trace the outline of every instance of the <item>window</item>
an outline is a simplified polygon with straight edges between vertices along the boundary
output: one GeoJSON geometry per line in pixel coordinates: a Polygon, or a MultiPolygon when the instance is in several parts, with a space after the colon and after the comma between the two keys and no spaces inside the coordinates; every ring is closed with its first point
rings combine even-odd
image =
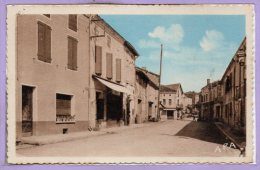
{"type": "Polygon", "coordinates": [[[179,98],[177,101],[177,105],[179,106],[179,98]]]}
{"type": "Polygon", "coordinates": [[[121,59],[116,59],[116,81],[119,82],[121,81],[121,59]]]}
{"type": "Polygon", "coordinates": [[[163,99],[163,105],[166,105],[166,99],[163,99]]]}
{"type": "Polygon", "coordinates": [[[77,31],[77,15],[69,15],[69,29],[76,31],[77,31]]]}
{"type": "Polygon", "coordinates": [[[108,79],[112,79],[113,75],[113,55],[111,53],[107,53],[106,56],[106,71],[107,77],[108,79]]]}
{"type": "Polygon", "coordinates": [[[76,39],[72,37],[68,37],[68,68],[72,70],[77,70],[77,43],[78,43],[76,39]]]}
{"type": "Polygon", "coordinates": [[[75,122],[75,115],[72,115],[72,97],[71,95],[60,94],[56,94],[56,123],[68,123],[75,122]]]}
{"type": "Polygon", "coordinates": [[[100,46],[95,46],[95,72],[97,75],[101,75],[102,73],[102,47],[100,46]]]}
{"type": "Polygon", "coordinates": [[[72,96],[68,95],[60,94],[56,94],[56,115],[58,116],[62,116],[71,115],[71,102],[72,96]]]}
{"type": "Polygon", "coordinates": [[[169,99],[169,105],[172,105],[172,99],[169,99]]]}
{"type": "Polygon", "coordinates": [[[41,22],[38,22],[38,53],[38,59],[45,62],[50,63],[51,63],[51,30],[50,26],[47,25],[41,22]]]}

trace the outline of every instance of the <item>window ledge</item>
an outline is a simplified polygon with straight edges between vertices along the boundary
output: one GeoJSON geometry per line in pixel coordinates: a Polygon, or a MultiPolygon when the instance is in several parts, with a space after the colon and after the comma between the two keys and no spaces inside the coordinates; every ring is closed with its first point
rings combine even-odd
{"type": "Polygon", "coordinates": [[[75,121],[56,121],[56,124],[75,124],[77,122],[75,121]]]}

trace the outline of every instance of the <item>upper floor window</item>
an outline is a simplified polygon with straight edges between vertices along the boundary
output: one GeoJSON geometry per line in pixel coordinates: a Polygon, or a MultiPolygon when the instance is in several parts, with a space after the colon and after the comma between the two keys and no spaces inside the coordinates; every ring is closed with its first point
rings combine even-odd
{"type": "Polygon", "coordinates": [[[51,63],[51,27],[41,22],[38,22],[38,53],[37,53],[39,61],[40,60],[49,63],[51,63]]]}
{"type": "Polygon", "coordinates": [[[68,37],[68,68],[72,70],[77,70],[77,45],[78,41],[74,38],[72,37],[68,37]]]}
{"type": "Polygon", "coordinates": [[[112,79],[113,75],[113,57],[112,53],[107,53],[106,56],[106,71],[107,77],[108,79],[112,79]]]}
{"type": "Polygon", "coordinates": [[[172,99],[169,99],[169,105],[172,105],[172,99]]]}
{"type": "Polygon", "coordinates": [[[97,75],[101,75],[102,73],[102,47],[100,46],[95,46],[95,72],[97,75]]]}
{"type": "Polygon", "coordinates": [[[121,59],[116,59],[116,81],[119,82],[121,81],[121,59]]]}
{"type": "Polygon", "coordinates": [[[77,15],[69,15],[69,28],[72,30],[77,31],[77,15]]]}
{"type": "Polygon", "coordinates": [[[163,99],[163,105],[166,105],[166,99],[163,99]]]}

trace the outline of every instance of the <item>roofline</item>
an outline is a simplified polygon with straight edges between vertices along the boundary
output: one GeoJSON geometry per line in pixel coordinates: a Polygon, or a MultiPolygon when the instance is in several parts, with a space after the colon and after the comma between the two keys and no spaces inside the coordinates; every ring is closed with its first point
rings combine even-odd
{"type": "Polygon", "coordinates": [[[130,42],[129,42],[120,34],[109,24],[100,16],[97,14],[96,16],[100,18],[100,22],[101,21],[110,29],[114,32],[124,41],[123,44],[124,45],[137,57],[135,57],[136,59],[139,55],[139,53],[137,51],[130,42]]]}
{"type": "Polygon", "coordinates": [[[222,76],[221,80],[222,82],[225,76],[232,64],[235,60],[236,55],[240,48],[246,40],[246,36],[245,36],[237,49],[230,62],[229,63],[229,64],[224,73],[222,76]]]}

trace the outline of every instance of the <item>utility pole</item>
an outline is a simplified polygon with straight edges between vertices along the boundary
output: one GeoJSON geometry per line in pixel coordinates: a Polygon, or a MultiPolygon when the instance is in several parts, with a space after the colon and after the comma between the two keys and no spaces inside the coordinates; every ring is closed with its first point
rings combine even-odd
{"type": "Polygon", "coordinates": [[[157,118],[159,121],[161,117],[160,114],[160,96],[161,82],[161,76],[162,66],[162,62],[163,48],[163,44],[161,44],[161,48],[160,59],[160,67],[159,80],[159,84],[158,99],[158,103],[157,107],[158,105],[157,109],[158,107],[157,112],[157,118]]]}

